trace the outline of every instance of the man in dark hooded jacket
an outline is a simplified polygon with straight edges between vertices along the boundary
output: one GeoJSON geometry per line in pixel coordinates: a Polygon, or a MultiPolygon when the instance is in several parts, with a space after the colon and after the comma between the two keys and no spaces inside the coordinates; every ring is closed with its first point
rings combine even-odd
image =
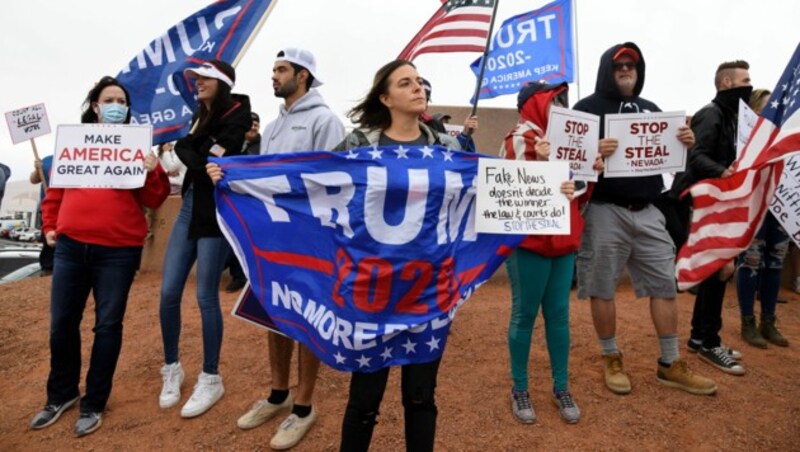
{"type": "MultiPolygon", "coordinates": [[[[730,167],[736,159],[737,119],[740,99],[747,102],[752,92],[748,63],[740,60],[720,64],[715,75],[716,95],[712,102],[701,109],[692,117],[691,126],[698,140],[689,155],[686,171],[677,176],[670,194],[672,198],[679,199],[684,191],[700,180],[711,178],[723,178],[732,175],[730,167]]],[[[737,360],[742,358],[740,353],[721,344],[719,333],[722,326],[722,309],[727,280],[733,273],[733,262],[701,283],[698,289],[693,313],[691,336],[687,346],[689,350],[697,353],[702,360],[729,374],[744,375],[745,369],[737,360]]],[[[691,196],[684,196],[681,204],[676,205],[684,227],[685,235],[679,238],[676,247],[681,247],[688,237],[688,231],[691,218],[691,196]]]]}
{"type": "MultiPolygon", "coordinates": [[[[601,175],[596,183],[590,204],[584,214],[586,225],[577,260],[579,298],[590,298],[594,325],[600,341],[603,354],[605,384],[613,393],[626,394],[631,391],[630,381],[624,372],[622,358],[616,342],[616,310],[614,301],[616,285],[623,268],[627,266],[638,297],[649,297],[652,319],[659,337],[661,356],[658,360],[656,377],[661,383],[696,394],[714,394],[717,387],[712,380],[693,374],[685,361],[680,359],[677,335],[677,317],[674,257],[674,245],[666,230],[664,216],[653,204],[663,190],[662,175],[619,178],[606,178],[601,175]]],[[[644,85],[645,65],[641,51],[633,42],[613,46],[602,55],[598,72],[595,93],[579,101],[573,108],[600,116],[601,138],[597,148],[605,158],[617,151],[618,139],[604,136],[604,118],[605,114],[660,112],[657,105],[639,96],[644,85]]],[[[687,147],[694,145],[694,134],[687,126],[679,129],[678,138],[687,147]]]]}

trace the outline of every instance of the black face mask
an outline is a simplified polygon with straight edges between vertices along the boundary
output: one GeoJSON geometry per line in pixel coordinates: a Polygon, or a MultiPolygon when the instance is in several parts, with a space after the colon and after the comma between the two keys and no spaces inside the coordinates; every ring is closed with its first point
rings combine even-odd
{"type": "Polygon", "coordinates": [[[723,106],[735,113],[738,112],[739,99],[747,103],[748,103],[753,90],[752,86],[743,86],[741,87],[733,88],[718,92],[715,99],[723,106]]]}

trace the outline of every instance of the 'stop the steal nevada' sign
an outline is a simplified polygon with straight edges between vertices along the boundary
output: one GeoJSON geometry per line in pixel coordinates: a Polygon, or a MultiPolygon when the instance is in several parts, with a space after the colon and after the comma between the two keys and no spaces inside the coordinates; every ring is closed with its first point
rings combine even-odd
{"type": "Polygon", "coordinates": [[[249,278],[253,290],[272,320],[285,334],[302,342],[330,366],[340,370],[370,372],[389,366],[431,361],[441,356],[447,340],[449,327],[458,306],[495,271],[524,236],[476,234],[474,204],[478,157],[471,154],[434,147],[400,147],[361,148],[341,153],[315,152],[211,159],[221,165],[225,178],[218,183],[216,196],[219,221],[249,278]]]}

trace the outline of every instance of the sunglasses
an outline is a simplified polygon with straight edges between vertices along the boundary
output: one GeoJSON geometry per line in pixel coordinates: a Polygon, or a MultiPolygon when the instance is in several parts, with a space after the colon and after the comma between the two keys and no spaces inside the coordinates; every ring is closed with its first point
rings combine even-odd
{"type": "Polygon", "coordinates": [[[612,66],[614,70],[621,70],[624,68],[628,70],[635,70],[636,68],[636,63],[634,62],[613,62],[612,66]]]}

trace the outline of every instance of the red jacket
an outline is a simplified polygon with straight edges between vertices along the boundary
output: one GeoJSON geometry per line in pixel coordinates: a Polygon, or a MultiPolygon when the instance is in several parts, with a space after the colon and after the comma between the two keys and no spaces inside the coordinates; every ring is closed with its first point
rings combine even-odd
{"type": "MultiPolygon", "coordinates": [[[[548,91],[534,94],[525,104],[521,112],[522,117],[517,125],[506,136],[500,152],[501,157],[512,160],[536,161],[536,154],[534,148],[537,138],[544,138],[544,132],[537,124],[547,125],[546,106],[559,91],[548,91]]],[[[581,237],[584,227],[584,220],[580,212],[580,206],[588,202],[594,184],[589,184],[587,191],[582,195],[574,199],[570,204],[571,231],[569,235],[530,235],[519,245],[522,248],[547,257],[559,257],[577,251],[580,246],[581,237]]]]}
{"type": "Polygon", "coordinates": [[[43,234],[55,230],[57,235],[64,234],[75,240],[85,243],[113,247],[143,246],[148,230],[142,206],[154,209],[159,207],[171,192],[168,176],[159,164],[154,171],[147,173],[144,186],[138,189],[68,188],[70,189],[49,188],[41,206],[43,227],[43,234]]]}

